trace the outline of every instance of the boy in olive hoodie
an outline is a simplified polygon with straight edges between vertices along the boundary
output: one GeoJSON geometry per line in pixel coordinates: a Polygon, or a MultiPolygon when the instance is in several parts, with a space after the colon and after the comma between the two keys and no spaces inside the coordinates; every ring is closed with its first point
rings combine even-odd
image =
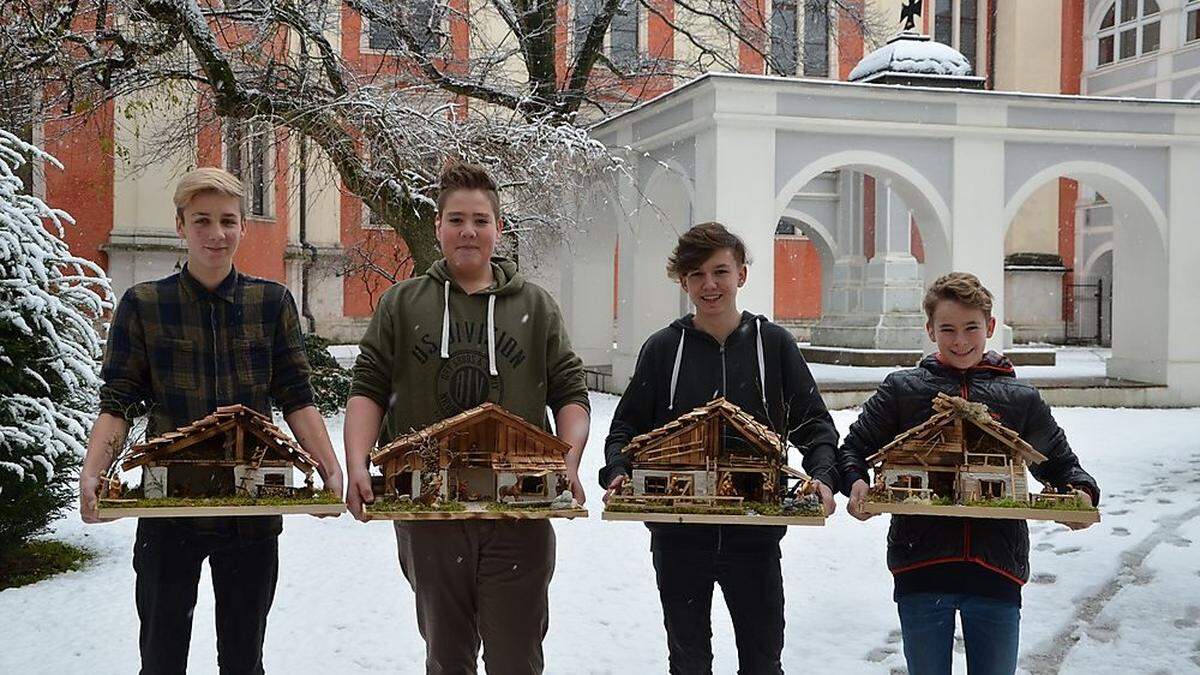
{"type": "MultiPolygon", "coordinates": [[[[578,503],[586,500],[577,472],[589,425],[589,403],[580,359],[572,352],[558,308],[546,291],[522,278],[512,261],[491,257],[501,224],[496,185],[482,168],[457,163],[443,171],[436,223],[436,235],[443,255],[424,275],[398,283],[384,294],[362,339],[344,425],[348,480],[347,503],[354,516],[363,518],[363,504],[373,500],[367,462],[371,448],[491,400],[539,427],[550,429],[547,406],[555,413],[557,435],[572,446],[565,458],[572,491],[578,503]]],[[[555,563],[555,537],[548,520],[461,521],[396,522],[400,566],[416,597],[418,624],[427,646],[427,673],[475,673],[481,640],[488,673],[542,673],[542,642],[548,627],[548,587],[555,563]]]]}

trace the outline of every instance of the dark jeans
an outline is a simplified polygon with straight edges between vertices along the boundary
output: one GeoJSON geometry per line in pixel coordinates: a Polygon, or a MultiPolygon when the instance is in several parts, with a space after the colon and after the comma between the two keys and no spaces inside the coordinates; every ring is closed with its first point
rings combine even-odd
{"type": "Polygon", "coordinates": [[[910,675],[950,675],[956,610],[961,616],[968,671],[972,675],[1012,675],[1016,670],[1019,640],[1020,606],[1014,603],[972,594],[912,593],[901,597],[897,604],[901,624],[904,652],[910,675]]]}
{"type": "Polygon", "coordinates": [[[652,552],[663,611],[669,651],[669,672],[673,675],[707,675],[712,672],[711,627],[711,606],[714,583],[720,584],[733,624],[741,675],[778,675],[783,673],[780,661],[784,635],[783,586],[779,558],[775,556],[761,557],[729,557],[711,553],[667,550],[652,552]]]}
{"type": "Polygon", "coordinates": [[[209,559],[215,603],[215,616],[219,673],[224,674],[263,674],[262,652],[267,616],[273,600],[278,572],[278,539],[274,536],[254,539],[231,535],[198,534],[181,528],[144,527],[139,523],[133,561],[136,577],[136,602],[140,623],[141,675],[186,673],[193,612],[203,559],[209,559]]]}

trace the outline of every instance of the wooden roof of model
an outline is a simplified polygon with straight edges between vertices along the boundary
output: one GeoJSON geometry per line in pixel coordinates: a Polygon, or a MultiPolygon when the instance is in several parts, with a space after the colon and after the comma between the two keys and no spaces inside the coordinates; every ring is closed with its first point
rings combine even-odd
{"type": "Polygon", "coordinates": [[[479,424],[494,423],[507,426],[535,440],[547,449],[543,455],[519,455],[507,453],[505,448],[497,448],[491,454],[491,463],[498,470],[555,469],[565,469],[564,455],[570,448],[569,444],[537,426],[493,403],[488,402],[398,438],[378,449],[371,456],[372,463],[379,465],[388,459],[415,450],[424,442],[430,439],[439,442],[451,435],[479,424]]]}
{"type": "Polygon", "coordinates": [[[783,446],[778,435],[736,405],[720,397],[695,409],[656,429],[633,438],[623,451],[630,455],[652,447],[658,443],[695,426],[706,422],[714,416],[719,416],[755,446],[765,453],[780,456],[783,451],[783,446]]]}
{"type": "Polygon", "coordinates": [[[993,437],[1019,457],[1030,463],[1040,463],[1047,458],[1032,447],[1014,431],[1005,427],[991,415],[985,404],[947,395],[939,392],[933,401],[934,415],[924,422],[896,436],[894,440],[867,459],[868,464],[874,465],[883,460],[890,451],[908,442],[927,440],[945,426],[959,419],[969,423],[993,437]]]}
{"type": "Polygon", "coordinates": [[[306,473],[310,473],[316,466],[314,459],[294,440],[285,434],[266,416],[241,404],[219,407],[210,415],[133,447],[130,455],[121,465],[125,471],[168,456],[174,453],[220,435],[241,430],[260,442],[266,449],[287,460],[306,473]]]}

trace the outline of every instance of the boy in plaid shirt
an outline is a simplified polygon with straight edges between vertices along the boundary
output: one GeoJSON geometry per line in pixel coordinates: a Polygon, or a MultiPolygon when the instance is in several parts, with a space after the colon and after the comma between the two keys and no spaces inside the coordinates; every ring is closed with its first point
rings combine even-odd
{"type": "MultiPolygon", "coordinates": [[[[244,234],[241,180],[221,169],[201,168],[183,176],[174,195],[177,234],[186,241],[187,263],[176,275],[131,286],[118,305],[109,330],[101,376],[100,413],[92,429],[80,481],[81,518],[96,523],[99,479],[125,441],[131,419],[148,413],[147,437],[154,437],[208,415],[220,405],[241,404],[270,417],[272,403],[279,407],[298,442],[317,460],[325,487],[341,497],[342,474],[322,419],[314,404],[296,306],[289,291],[281,284],[244,275],[233,268],[232,259],[244,234]]],[[[263,673],[262,645],[277,578],[279,516],[139,520],[134,555],[143,675],[185,672],[201,564],[208,557],[215,598],[218,661],[221,673],[263,673]]]]}

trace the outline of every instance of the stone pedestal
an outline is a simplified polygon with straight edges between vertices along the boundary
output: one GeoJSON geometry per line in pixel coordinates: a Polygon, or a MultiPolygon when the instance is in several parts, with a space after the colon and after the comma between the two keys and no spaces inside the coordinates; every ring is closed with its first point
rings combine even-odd
{"type": "MultiPolygon", "coordinates": [[[[910,252],[911,234],[911,216],[907,206],[890,186],[890,180],[877,182],[876,201],[876,255],[864,264],[860,248],[835,263],[829,297],[829,309],[812,332],[812,344],[820,346],[899,350],[923,349],[928,341],[924,328],[925,320],[921,307],[924,290],[920,266],[910,252]]],[[[856,215],[861,214],[861,201],[843,192],[843,210],[849,223],[860,222],[856,215]]],[[[847,228],[847,232],[862,231],[859,226],[847,228]]]]}

